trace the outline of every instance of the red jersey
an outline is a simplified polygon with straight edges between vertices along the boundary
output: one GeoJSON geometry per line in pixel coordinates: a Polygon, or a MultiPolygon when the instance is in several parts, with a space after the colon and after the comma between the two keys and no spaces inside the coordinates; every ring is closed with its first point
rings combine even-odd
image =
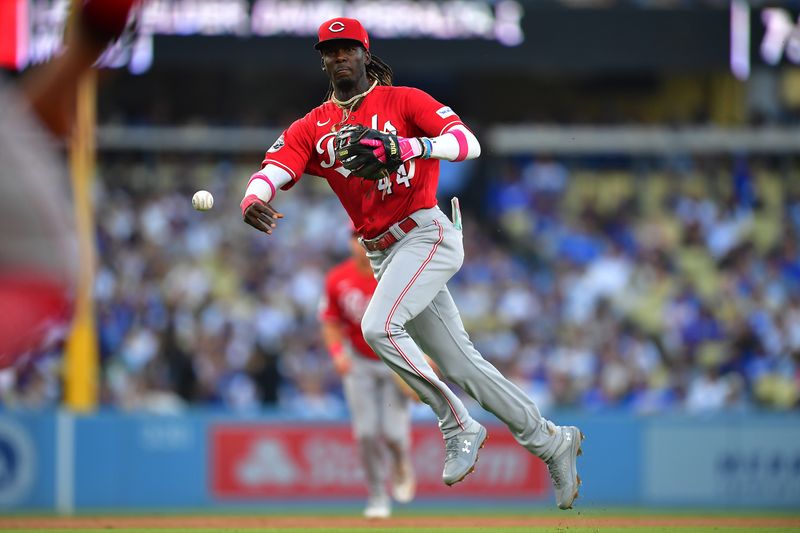
{"type": "MultiPolygon", "coordinates": [[[[367,239],[374,238],[415,211],[437,205],[436,193],[438,184],[439,162],[435,159],[413,159],[405,163],[391,177],[376,181],[355,177],[336,160],[334,152],[335,126],[342,121],[343,110],[329,100],[293,123],[279,138],[267,152],[261,168],[270,162],[289,172],[293,180],[281,188],[288,191],[304,173],[326,179],[352,220],[357,232],[367,239]]],[[[457,114],[423,91],[407,87],[376,86],[349,116],[345,124],[357,124],[392,133],[403,137],[440,136],[457,124],[463,124],[457,114]]]]}
{"type": "Polygon", "coordinates": [[[364,339],[361,328],[361,321],[377,285],[377,282],[370,272],[366,274],[357,269],[355,260],[351,258],[340,264],[331,270],[326,277],[325,288],[320,311],[320,320],[325,321],[332,321],[340,323],[353,348],[363,357],[374,359],[379,359],[364,339]]]}

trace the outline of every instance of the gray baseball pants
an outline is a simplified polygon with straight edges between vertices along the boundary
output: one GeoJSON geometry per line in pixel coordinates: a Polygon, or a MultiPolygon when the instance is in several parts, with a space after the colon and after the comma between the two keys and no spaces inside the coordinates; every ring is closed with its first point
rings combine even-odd
{"type": "Polygon", "coordinates": [[[391,371],[383,362],[364,358],[357,355],[351,355],[352,367],[343,379],[344,392],[350,411],[354,436],[357,442],[370,498],[385,497],[385,460],[384,449],[388,450],[393,465],[409,460],[410,444],[410,417],[408,400],[403,394],[394,379],[391,371]]]}
{"type": "Polygon", "coordinates": [[[425,360],[423,353],[427,353],[440,368],[445,378],[455,383],[508,426],[517,441],[536,456],[548,460],[556,450],[560,436],[553,423],[543,418],[534,402],[520,389],[508,380],[476,350],[464,328],[460,315],[446,286],[447,281],[460,269],[464,258],[462,234],[439,208],[418,210],[410,216],[419,225],[405,235],[396,223],[390,230],[401,239],[387,250],[368,252],[378,285],[362,320],[362,330],[366,340],[377,354],[416,391],[422,401],[430,405],[437,417],[445,439],[466,431],[475,431],[475,423],[461,401],[435,373],[425,360]]]}

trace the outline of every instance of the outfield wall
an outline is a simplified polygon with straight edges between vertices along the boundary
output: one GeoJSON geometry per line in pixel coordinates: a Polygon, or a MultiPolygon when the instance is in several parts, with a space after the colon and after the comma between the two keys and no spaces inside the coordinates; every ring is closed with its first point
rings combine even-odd
{"type": "MultiPolygon", "coordinates": [[[[1,413],[0,418],[0,509],[57,510],[64,512],[86,509],[130,510],[150,508],[193,509],[269,502],[355,500],[364,498],[362,476],[347,422],[297,423],[276,417],[239,418],[202,412],[173,416],[103,413],[84,417],[63,413],[1,413]]],[[[800,416],[768,414],[731,417],[633,417],[629,415],[562,415],[554,417],[560,422],[579,424],[588,435],[579,469],[584,482],[581,505],[744,507],[800,507],[800,416]]],[[[418,422],[414,431],[414,459],[419,481],[419,501],[526,501],[544,505],[553,501],[544,465],[519,447],[504,427],[489,424],[490,437],[475,474],[451,489],[439,482],[444,447],[434,422],[418,422]]]]}

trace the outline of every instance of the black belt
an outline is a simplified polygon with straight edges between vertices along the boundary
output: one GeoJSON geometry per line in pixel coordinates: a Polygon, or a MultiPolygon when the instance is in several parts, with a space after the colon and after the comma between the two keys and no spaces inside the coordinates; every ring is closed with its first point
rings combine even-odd
{"type": "MultiPolygon", "coordinates": [[[[384,251],[398,241],[398,239],[391,231],[387,231],[374,239],[362,240],[362,245],[369,251],[384,251]]],[[[405,234],[417,227],[417,223],[412,218],[406,218],[397,225],[405,234]]]]}

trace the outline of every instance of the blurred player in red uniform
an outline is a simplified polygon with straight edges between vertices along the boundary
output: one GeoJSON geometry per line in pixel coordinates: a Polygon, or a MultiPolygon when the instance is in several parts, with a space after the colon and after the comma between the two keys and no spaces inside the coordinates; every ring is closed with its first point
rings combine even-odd
{"type": "Polygon", "coordinates": [[[323,339],[330,354],[337,373],[341,376],[368,488],[368,502],[363,515],[368,518],[389,518],[392,507],[385,486],[385,451],[388,451],[392,464],[392,496],[400,503],[408,503],[414,498],[415,482],[410,454],[410,419],[408,399],[395,380],[395,375],[378,357],[366,342],[361,331],[361,321],[377,284],[365,252],[354,233],[351,242],[351,257],[331,270],[327,276],[320,312],[323,339]]]}
{"type": "Polygon", "coordinates": [[[75,24],[68,35],[64,51],[58,57],[25,75],[19,88],[4,84],[0,77],[0,226],[2,233],[0,240],[0,369],[12,366],[23,353],[36,347],[55,323],[67,321],[71,314],[73,292],[77,277],[77,246],[66,170],[56,139],[68,137],[72,129],[78,83],[99,57],[109,43],[122,33],[135,0],[84,0],[74,4],[80,7],[75,24]]]}
{"type": "Polygon", "coordinates": [[[453,222],[437,207],[439,160],[460,161],[480,156],[480,143],[454,111],[419,89],[392,86],[392,68],[372,54],[368,34],[357,19],[339,18],[326,21],[319,26],[317,48],[330,83],[326,101],[292,124],[268,150],[260,168],[251,178],[241,204],[244,221],[269,235],[282,215],[269,205],[279,189],[288,190],[305,174],[323,177],[338,197],[360,235],[378,284],[360,325],[366,342],[435,412],[445,440],[445,460],[442,478],[447,486],[461,481],[473,470],[488,431],[470,415],[460,398],[439,378],[425,359],[426,352],[445,375],[506,424],[518,442],[548,465],[559,508],[570,509],[578,493],[577,457],[581,450],[582,432],[575,426],[558,426],[543,417],[534,402],[480,355],[471,342],[446,284],[462,265],[464,253],[458,208],[454,201],[453,222]],[[360,126],[368,128],[369,137],[345,136],[360,126]],[[353,165],[364,156],[371,158],[370,164],[353,165]],[[391,160],[381,172],[366,172],[391,160]],[[357,148],[362,151],[357,157],[349,155],[357,148]]]}

